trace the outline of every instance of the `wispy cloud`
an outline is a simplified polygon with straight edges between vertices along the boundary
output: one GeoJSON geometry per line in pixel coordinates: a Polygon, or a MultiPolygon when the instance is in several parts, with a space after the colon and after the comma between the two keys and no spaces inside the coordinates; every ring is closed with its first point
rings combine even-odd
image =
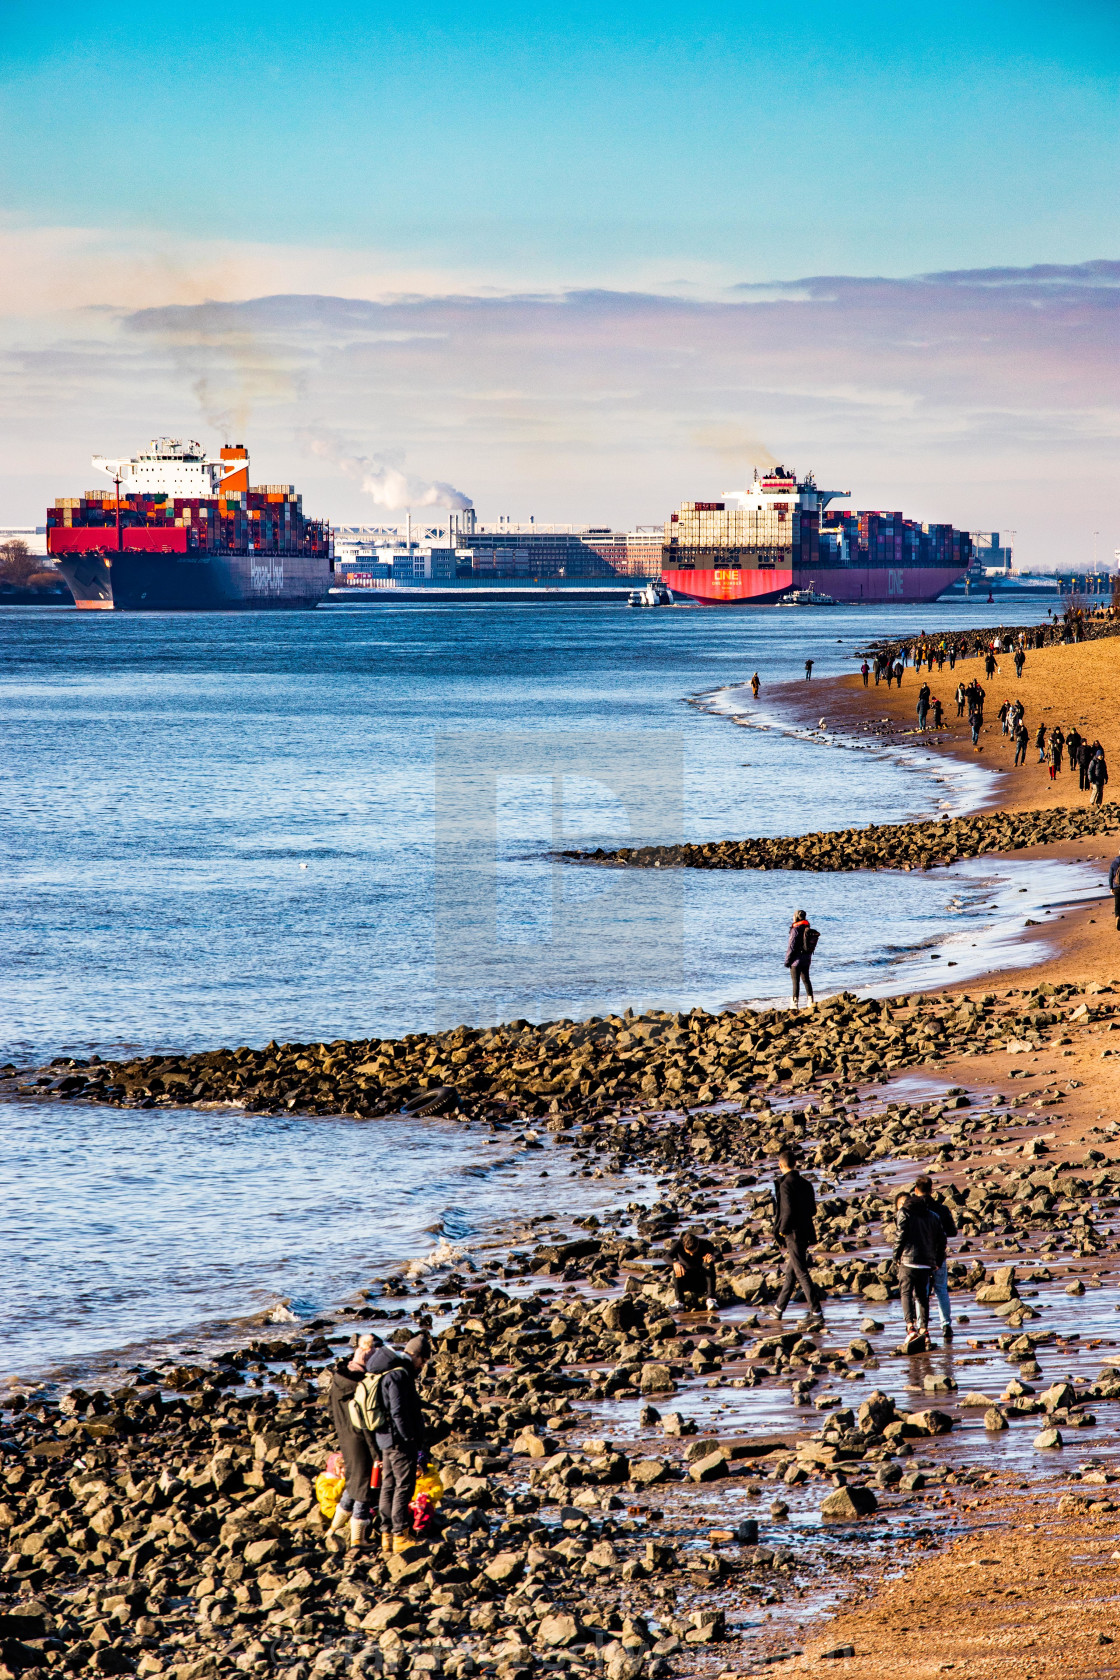
{"type": "Polygon", "coordinates": [[[340,521],[368,518],[373,491],[361,492],[363,478],[380,484],[380,507],[468,483],[483,516],[500,511],[598,523],[660,520],[681,497],[716,495],[754,463],[778,457],[852,489],[854,505],[894,507],[975,528],[1015,529],[1024,559],[1083,563],[1099,530],[1101,553],[1120,543],[1110,488],[1120,416],[1115,368],[1120,262],[958,271],[905,278],[829,276],[738,287],[705,297],[604,289],[488,294],[464,285],[375,298],[290,289],[241,301],[184,302],[114,315],[101,311],[24,338],[7,353],[0,410],[19,468],[50,462],[50,490],[83,475],[89,452],[131,445],[156,432],[196,425],[246,403],[251,446],[265,476],[300,481],[309,505],[340,521]],[[310,415],[316,428],[348,440],[329,471],[309,443],[310,415]],[[361,472],[339,472],[338,459],[361,461],[361,472]]]}

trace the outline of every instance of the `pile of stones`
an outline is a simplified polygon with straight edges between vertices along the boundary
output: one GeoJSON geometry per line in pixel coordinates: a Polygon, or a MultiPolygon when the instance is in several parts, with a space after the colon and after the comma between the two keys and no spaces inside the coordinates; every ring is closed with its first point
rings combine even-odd
{"type": "Polygon", "coordinates": [[[958,818],[885,825],[786,837],[727,840],[707,843],[565,852],[560,856],[581,863],[635,868],[674,867],[832,872],[868,869],[926,869],[981,855],[1009,852],[1065,840],[1086,838],[1120,831],[1120,807],[1103,806],[1016,812],[996,812],[958,818]]]}
{"type": "Polygon", "coordinates": [[[332,1113],[365,1118],[435,1110],[504,1125],[512,1118],[545,1117],[556,1130],[635,1104],[700,1104],[761,1095],[780,1087],[796,1091],[823,1080],[864,1080],[957,1054],[1017,1043],[1025,1054],[1068,1024],[1075,1026],[1112,1015],[1111,988],[1095,983],[1073,1008],[1074,986],[1048,986],[984,994],[917,994],[905,999],[878,1000],[842,993],[809,1010],[650,1012],[535,1024],[519,1019],[485,1031],[463,1026],[446,1033],[314,1044],[278,1044],[117,1062],[58,1058],[48,1068],[24,1074],[10,1064],[0,1069],[0,1096],[90,1101],[142,1108],[228,1103],[252,1112],[332,1113]]]}

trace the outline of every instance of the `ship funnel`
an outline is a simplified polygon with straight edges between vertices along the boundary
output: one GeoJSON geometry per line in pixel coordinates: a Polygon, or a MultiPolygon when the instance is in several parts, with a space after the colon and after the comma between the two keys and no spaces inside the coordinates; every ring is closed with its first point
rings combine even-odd
{"type": "Polygon", "coordinates": [[[230,465],[220,481],[220,488],[225,491],[249,491],[249,458],[247,449],[242,445],[224,446],[219,451],[221,461],[230,465]]]}

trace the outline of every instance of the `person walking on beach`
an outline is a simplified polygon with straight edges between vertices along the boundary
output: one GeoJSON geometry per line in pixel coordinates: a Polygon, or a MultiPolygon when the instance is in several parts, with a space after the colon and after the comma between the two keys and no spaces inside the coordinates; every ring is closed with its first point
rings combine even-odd
{"type": "Polygon", "coordinates": [[[984,664],[985,674],[990,678],[996,674],[997,667],[995,653],[989,648],[986,655],[984,664]]]}
{"type": "Polygon", "coordinates": [[[686,1306],[686,1297],[694,1298],[711,1311],[717,1308],[716,1287],[716,1264],[720,1251],[710,1239],[689,1229],[674,1242],[669,1251],[669,1259],[672,1265],[674,1289],[677,1308],[686,1306]]]}
{"type": "Polygon", "coordinates": [[[1065,738],[1060,723],[1051,730],[1051,742],[1053,747],[1055,767],[1059,773],[1062,769],[1062,763],[1065,738]]]}
{"type": "Polygon", "coordinates": [[[1090,790],[1090,805],[1099,806],[1103,803],[1104,788],[1108,781],[1108,772],[1104,752],[1099,743],[1094,743],[1093,755],[1088,766],[1087,773],[1090,790]]]}
{"type": "Polygon", "coordinates": [[[1025,654],[1021,644],[1015,652],[1014,661],[1017,679],[1021,679],[1023,669],[1025,662],[1025,654]]]}
{"type": "Polygon", "coordinates": [[[416,1380],[431,1354],[431,1343],[424,1333],[411,1338],[399,1356],[395,1349],[383,1346],[374,1353],[368,1365],[369,1374],[381,1376],[379,1396],[385,1426],[376,1432],[375,1439],[381,1458],[380,1514],[383,1550],[388,1551],[390,1534],[392,1551],[401,1553],[413,1546],[410,1506],[414,1493],[418,1464],[424,1448],[426,1431],[416,1380]]]}
{"type": "Polygon", "coordinates": [[[799,1008],[800,984],[804,984],[809,1006],[814,1004],[814,996],[810,974],[811,962],[820,934],[810,926],[806,912],[800,908],[795,914],[790,928],[784,965],[790,972],[792,987],[792,1007],[799,1008]]]}
{"type": "Polygon", "coordinates": [[[894,672],[896,684],[901,690],[904,666],[901,660],[895,663],[894,672]]]}
{"type": "Polygon", "coordinates": [[[1069,768],[1071,772],[1079,768],[1079,755],[1082,739],[1078,730],[1075,725],[1070,731],[1067,737],[1067,748],[1069,768]]]}
{"type": "Polygon", "coordinates": [[[771,1317],[780,1323],[795,1290],[799,1288],[805,1300],[808,1314],[803,1328],[816,1328],[823,1325],[819,1294],[810,1276],[808,1250],[817,1240],[815,1226],[816,1201],[812,1186],[798,1171],[798,1157],[791,1145],[780,1149],[778,1159],[781,1174],[774,1186],[774,1217],[773,1236],[786,1250],[785,1272],[771,1317]]]}
{"type": "Polygon", "coordinates": [[[1049,768],[1049,777],[1052,782],[1056,779],[1056,772],[1060,765],[1061,749],[1056,730],[1051,730],[1047,750],[1047,757],[1049,768]]]}
{"type": "Polygon", "coordinates": [[[932,706],[934,721],[934,728],[939,731],[944,727],[943,706],[939,698],[935,697],[932,701],[932,706]]]}
{"type": "Polygon", "coordinates": [[[760,689],[760,680],[757,671],[751,676],[750,685],[754,699],[757,700],[760,689]]]}
{"type": "Polygon", "coordinates": [[[1016,750],[1014,760],[1014,767],[1018,767],[1021,763],[1025,767],[1029,743],[1029,733],[1024,722],[1020,719],[1016,726],[1015,737],[1016,750]]]}
{"type": "Polygon", "coordinates": [[[916,710],[919,730],[925,731],[927,724],[927,718],[931,695],[928,683],[923,682],[918,694],[916,710]]]}
{"type": "Polygon", "coordinates": [[[1089,765],[1093,755],[1093,748],[1087,740],[1081,739],[1078,751],[1079,785],[1079,791],[1088,791],[1088,773],[1089,765]]]}
{"type": "Polygon", "coordinates": [[[941,1226],[920,1197],[910,1192],[900,1191],[896,1197],[897,1240],[892,1256],[898,1268],[901,1300],[906,1333],[902,1352],[909,1353],[929,1350],[929,1299],[933,1276],[945,1254],[945,1237],[941,1226]]]}
{"type": "Polygon", "coordinates": [[[883,674],[883,661],[881,656],[877,654],[874,659],[873,670],[875,685],[879,686],[881,678],[883,674]]]}
{"type": "Polygon", "coordinates": [[[1005,736],[1008,732],[1008,722],[1011,709],[1010,703],[1005,699],[1000,706],[998,714],[1001,724],[1001,731],[1005,736]]]}
{"type": "Polygon", "coordinates": [[[1041,766],[1046,760],[1047,740],[1045,726],[1040,723],[1036,734],[1035,743],[1038,753],[1038,762],[1041,766]]]}
{"type": "Polygon", "coordinates": [[[805,669],[805,681],[810,679],[814,662],[811,658],[807,658],[804,663],[805,669]]]}
{"type": "Polygon", "coordinates": [[[870,668],[865,657],[860,668],[865,689],[868,687],[870,668]]]}
{"type": "Polygon", "coordinates": [[[1120,932],[1120,854],[1112,862],[1109,870],[1108,881],[1109,890],[1114,894],[1114,912],[1117,931],[1120,932]]]}
{"type": "Polygon", "coordinates": [[[945,1201],[935,1194],[932,1179],[927,1175],[921,1175],[915,1181],[914,1194],[926,1204],[928,1212],[934,1216],[941,1225],[945,1241],[946,1251],[932,1276],[932,1293],[938,1303],[942,1340],[949,1343],[953,1338],[951,1307],[948,1286],[947,1243],[957,1235],[957,1227],[952,1213],[945,1201]]]}
{"type": "Polygon", "coordinates": [[[373,1455],[370,1443],[362,1431],[356,1428],[350,1417],[349,1404],[366,1373],[378,1342],[372,1334],[367,1333],[358,1338],[351,1352],[337,1362],[330,1371],[328,1401],[331,1417],[346,1473],[346,1486],[339,1499],[328,1533],[328,1540],[349,1524],[349,1544],[357,1550],[366,1545],[370,1526],[371,1482],[373,1455]]]}
{"type": "Polygon", "coordinates": [[[959,681],[957,686],[955,698],[956,698],[957,714],[958,719],[964,715],[967,698],[966,691],[963,681],[959,681]]]}

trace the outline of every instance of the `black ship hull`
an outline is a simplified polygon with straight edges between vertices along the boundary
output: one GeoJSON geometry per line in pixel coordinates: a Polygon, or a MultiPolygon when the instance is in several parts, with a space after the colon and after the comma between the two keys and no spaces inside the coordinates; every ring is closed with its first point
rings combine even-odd
{"type": "Polygon", "coordinates": [[[332,581],[328,556],[282,553],[178,554],[124,550],[116,552],[92,551],[58,554],[57,560],[78,608],[97,610],[260,610],[280,608],[309,609],[326,597],[332,581]]]}

